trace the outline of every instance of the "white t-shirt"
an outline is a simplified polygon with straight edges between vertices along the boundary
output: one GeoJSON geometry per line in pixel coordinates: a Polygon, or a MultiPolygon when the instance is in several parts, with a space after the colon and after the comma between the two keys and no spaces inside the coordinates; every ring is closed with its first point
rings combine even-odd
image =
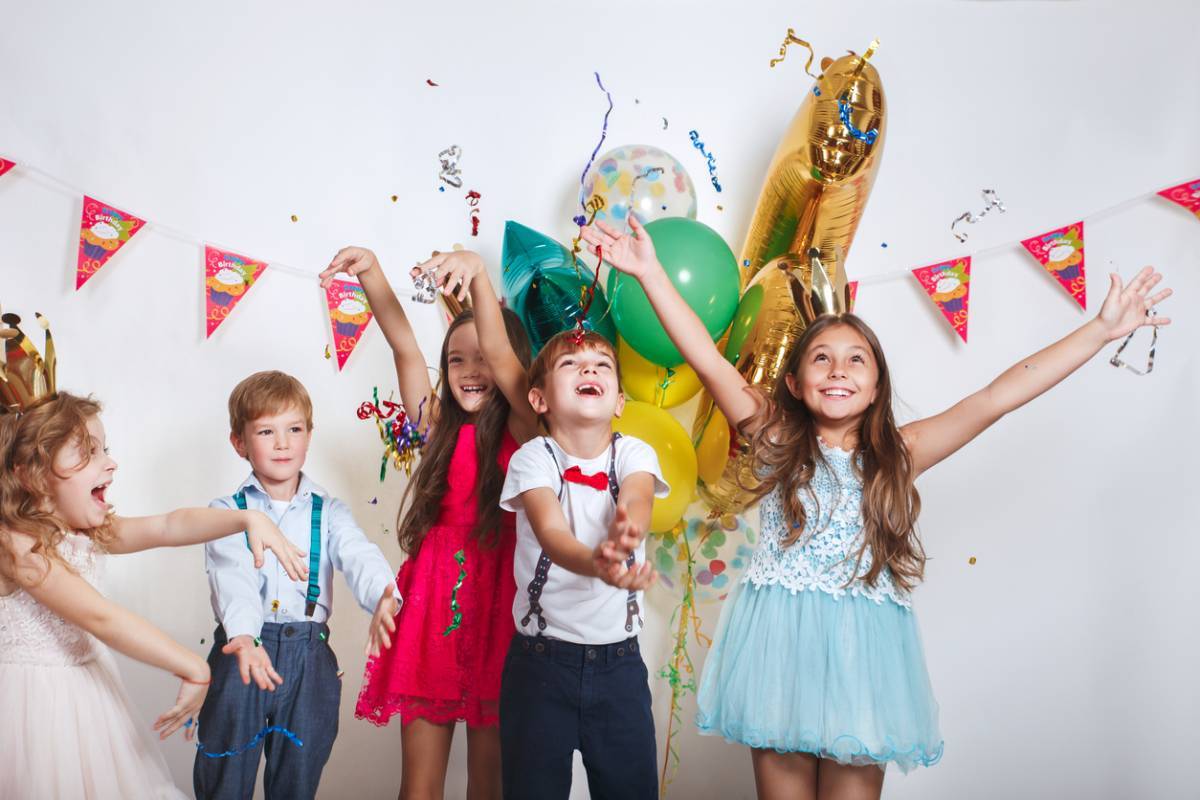
{"type": "MultiPolygon", "coordinates": [[[[636,593],[641,613],[632,619],[632,630],[626,630],[628,591],[608,585],[597,578],[581,576],[551,564],[539,598],[546,627],[540,630],[537,614],[531,613],[530,587],[535,579],[541,548],[524,511],[521,494],[537,487],[547,487],[560,496],[565,518],[576,538],[591,550],[607,537],[616,506],[610,491],[561,480],[561,472],[577,465],[584,474],[609,473],[611,447],[594,459],[581,459],[568,455],[551,437],[538,437],[524,444],[511,458],[501,496],[501,507],[516,512],[516,547],[513,570],[517,584],[513,613],[518,632],[532,636],[540,635],[580,644],[611,644],[639,634],[645,602],[641,592],[636,593]],[[547,449],[547,442],[553,450],[553,457],[547,449]]],[[[655,477],[655,497],[665,497],[670,491],[662,476],[655,450],[639,439],[624,435],[616,440],[614,467],[618,486],[630,475],[646,471],[655,477]]],[[[634,553],[638,562],[645,561],[644,544],[634,553]]]]}

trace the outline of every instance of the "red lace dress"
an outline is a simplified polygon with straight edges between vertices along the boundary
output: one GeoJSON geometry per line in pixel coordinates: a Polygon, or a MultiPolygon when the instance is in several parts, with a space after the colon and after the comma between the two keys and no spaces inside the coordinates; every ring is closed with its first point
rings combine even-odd
{"type": "MultiPolygon", "coordinates": [[[[447,477],[448,485],[436,523],[427,533],[417,553],[405,561],[397,576],[397,587],[404,598],[391,648],[368,660],[355,716],[383,726],[398,712],[403,725],[418,717],[439,724],[462,720],[472,727],[497,725],[501,672],[513,633],[515,519],[513,513],[503,512],[499,544],[484,550],[471,534],[477,515],[475,425],[466,423],[460,430],[447,477]],[[462,570],[466,574],[456,596],[462,621],[453,631],[452,593],[461,573],[455,555],[463,552],[462,570]]],[[[496,459],[504,471],[518,445],[506,430],[496,459]]]]}

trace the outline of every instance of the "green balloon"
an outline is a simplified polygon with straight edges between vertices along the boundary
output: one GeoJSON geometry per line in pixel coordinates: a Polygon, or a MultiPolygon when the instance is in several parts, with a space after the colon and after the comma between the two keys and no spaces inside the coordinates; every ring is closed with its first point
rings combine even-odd
{"type": "MultiPolygon", "coordinates": [[[[720,235],[704,224],[688,218],[676,217],[655,220],[645,226],[668,277],[687,303],[698,316],[714,342],[730,323],[738,304],[739,277],[734,255],[720,235]]],[[[636,280],[613,269],[608,276],[607,293],[613,319],[620,334],[637,352],[651,362],[664,367],[674,367],[683,363],[683,358],[664,330],[641,286],[636,280]]]]}
{"type": "Polygon", "coordinates": [[[731,363],[736,365],[741,355],[741,349],[755,324],[764,298],[764,291],[761,285],[753,285],[746,290],[737,307],[729,332],[729,336],[724,353],[725,358],[731,363]]]}

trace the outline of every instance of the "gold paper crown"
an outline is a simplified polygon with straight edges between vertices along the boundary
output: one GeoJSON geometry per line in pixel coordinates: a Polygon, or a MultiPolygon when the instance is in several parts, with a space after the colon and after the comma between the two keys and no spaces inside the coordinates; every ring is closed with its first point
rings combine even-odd
{"type": "Polygon", "coordinates": [[[0,320],[8,327],[0,328],[0,339],[4,339],[4,355],[0,362],[0,413],[19,413],[54,395],[56,391],[56,355],[53,341],[47,320],[39,313],[35,315],[39,324],[45,332],[44,352],[40,354],[32,342],[19,327],[20,317],[15,314],[7,313],[0,316],[0,320]]]}
{"type": "MultiPolygon", "coordinates": [[[[824,314],[832,314],[839,315],[848,311],[850,306],[849,297],[849,289],[844,268],[839,263],[835,263],[832,276],[821,259],[819,250],[811,247],[808,252],[810,267],[809,293],[803,300],[803,312],[809,322],[824,314]]],[[[840,252],[835,262],[841,262],[840,252]]]]}

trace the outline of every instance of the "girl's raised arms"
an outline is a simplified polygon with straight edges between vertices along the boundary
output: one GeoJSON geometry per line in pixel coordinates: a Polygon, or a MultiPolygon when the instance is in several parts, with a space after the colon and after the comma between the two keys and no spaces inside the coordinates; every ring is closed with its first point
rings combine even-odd
{"type": "Polygon", "coordinates": [[[1150,309],[1173,294],[1171,289],[1164,289],[1152,295],[1151,291],[1163,278],[1151,267],[1144,267],[1126,287],[1117,274],[1111,274],[1110,288],[1100,311],[1096,317],[1062,339],[1012,366],[985,387],[940,414],[905,425],[901,428],[917,474],[933,466],[958,450],[1003,416],[1049,390],[1093,357],[1108,343],[1125,336],[1141,326],[1164,326],[1170,324],[1170,318],[1149,315],[1150,309]]]}
{"type": "Polygon", "coordinates": [[[653,243],[635,216],[629,215],[631,234],[624,234],[603,222],[582,229],[582,238],[592,245],[601,247],[602,258],[615,268],[639,281],[665,330],[688,364],[693,368],[729,423],[735,427],[758,412],[761,402],[758,395],[748,390],[748,384],[733,364],[726,360],[718,350],[702,323],[676,290],[657,259],[653,243]]]}

